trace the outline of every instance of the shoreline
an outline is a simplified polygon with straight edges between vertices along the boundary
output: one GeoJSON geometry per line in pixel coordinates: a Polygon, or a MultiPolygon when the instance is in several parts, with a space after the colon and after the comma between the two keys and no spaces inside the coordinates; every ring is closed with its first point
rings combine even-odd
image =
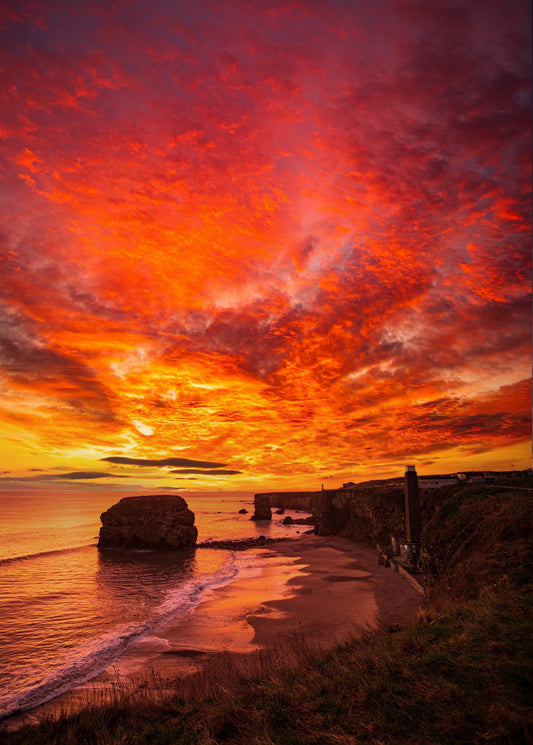
{"type": "Polygon", "coordinates": [[[258,655],[269,654],[276,657],[279,664],[297,657],[303,646],[313,652],[323,651],[381,625],[402,626],[416,619],[421,597],[408,582],[392,569],[378,564],[376,551],[335,536],[319,537],[307,533],[292,540],[277,542],[251,549],[258,557],[257,571],[248,576],[241,576],[220,587],[211,589],[206,598],[183,616],[131,645],[119,658],[97,677],[33,709],[6,718],[0,728],[14,729],[90,705],[111,700],[119,689],[147,686],[156,679],[170,684],[194,677],[221,663],[252,671],[258,655]]]}

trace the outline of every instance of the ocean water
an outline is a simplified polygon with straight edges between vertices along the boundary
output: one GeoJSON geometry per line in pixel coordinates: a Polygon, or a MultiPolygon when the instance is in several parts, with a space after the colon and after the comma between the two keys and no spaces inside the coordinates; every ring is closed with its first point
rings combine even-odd
{"type": "MultiPolygon", "coordinates": [[[[197,548],[194,552],[100,551],[96,547],[100,523],[99,515],[122,497],[142,492],[81,491],[63,489],[58,491],[26,490],[0,491],[0,718],[45,702],[78,684],[91,679],[116,660],[129,645],[179,617],[200,602],[211,589],[246,576],[257,568],[257,552],[197,548]]],[[[279,537],[296,536],[297,526],[282,526],[282,517],[275,516],[271,523],[256,523],[250,520],[253,509],[253,494],[219,492],[182,494],[193,511],[199,532],[198,542],[259,536],[279,537]],[[248,515],[237,514],[242,507],[249,510],[248,515]]]]}

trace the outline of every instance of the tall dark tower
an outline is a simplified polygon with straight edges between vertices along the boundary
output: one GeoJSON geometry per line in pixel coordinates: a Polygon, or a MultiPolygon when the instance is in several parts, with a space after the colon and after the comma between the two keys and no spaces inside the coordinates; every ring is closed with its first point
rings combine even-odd
{"type": "Polygon", "coordinates": [[[419,497],[418,478],[414,465],[407,465],[405,475],[405,504],[407,542],[420,543],[422,530],[421,521],[421,513],[419,497]]]}

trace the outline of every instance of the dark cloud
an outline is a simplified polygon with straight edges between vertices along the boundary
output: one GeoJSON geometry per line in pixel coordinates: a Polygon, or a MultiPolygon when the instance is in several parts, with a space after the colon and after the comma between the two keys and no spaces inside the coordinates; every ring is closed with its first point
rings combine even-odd
{"type": "Polygon", "coordinates": [[[214,469],[222,467],[227,464],[221,463],[180,458],[149,459],[133,458],[122,456],[109,456],[100,460],[112,463],[119,464],[155,467],[164,467],[168,466],[181,467],[193,467],[199,469],[214,469]]]}
{"type": "MultiPolygon", "coordinates": [[[[129,478],[128,476],[102,472],[74,472],[58,474],[45,474],[36,476],[18,477],[4,479],[8,481],[27,482],[51,482],[59,480],[90,480],[104,478],[111,478],[116,479],[129,478]]],[[[38,469],[29,469],[32,470],[40,470],[38,469]]]]}
{"type": "Polygon", "coordinates": [[[69,479],[78,480],[106,478],[129,478],[128,476],[122,475],[113,474],[101,472],[71,472],[73,473],[55,474],[52,478],[59,479],[69,479]]]}
{"type": "Polygon", "coordinates": [[[241,471],[235,470],[211,469],[206,470],[196,469],[181,469],[177,470],[171,470],[170,473],[194,474],[215,475],[233,475],[242,473],[241,471]]]}

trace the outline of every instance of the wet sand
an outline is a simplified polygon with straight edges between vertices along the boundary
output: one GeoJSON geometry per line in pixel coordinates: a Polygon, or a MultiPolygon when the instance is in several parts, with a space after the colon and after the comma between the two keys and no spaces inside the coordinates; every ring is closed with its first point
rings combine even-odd
{"type": "Polygon", "coordinates": [[[11,725],[32,721],[74,708],[96,696],[104,696],[118,686],[138,685],[141,680],[180,680],[211,665],[217,657],[241,662],[261,652],[278,654],[281,660],[290,658],[291,649],[301,650],[303,646],[312,651],[330,648],[337,642],[345,641],[379,625],[403,625],[415,620],[422,596],[398,573],[377,563],[377,551],[359,546],[340,538],[303,535],[297,540],[272,544],[266,548],[254,549],[260,561],[257,570],[250,576],[241,577],[225,586],[211,590],[207,598],[178,621],[167,626],[131,645],[119,659],[95,679],[34,710],[12,720],[11,725]]]}
{"type": "Polygon", "coordinates": [[[122,676],[131,677],[153,672],[165,678],[199,669],[206,657],[219,652],[249,653],[261,649],[289,649],[297,637],[314,648],[328,648],[383,623],[387,625],[403,625],[415,619],[422,598],[399,574],[377,563],[377,552],[336,537],[321,537],[305,535],[294,541],[271,544],[267,549],[254,549],[262,563],[253,577],[243,577],[211,592],[210,596],[178,621],[132,645],[113,666],[104,672],[96,681],[116,680],[117,672],[122,676]]]}

